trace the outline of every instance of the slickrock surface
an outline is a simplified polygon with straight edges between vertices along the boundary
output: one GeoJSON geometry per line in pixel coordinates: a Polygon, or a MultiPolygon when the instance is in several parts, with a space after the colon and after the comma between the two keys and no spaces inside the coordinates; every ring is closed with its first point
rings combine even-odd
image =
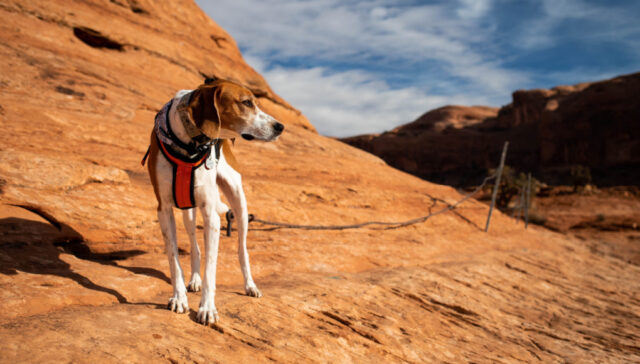
{"type": "Polygon", "coordinates": [[[636,265],[640,265],[640,187],[630,187],[591,188],[586,191],[575,191],[568,187],[553,187],[551,191],[535,198],[532,209],[531,216],[540,224],[552,230],[573,235],[582,240],[594,253],[610,255],[629,262],[636,265]]]}
{"type": "MultiPolygon", "coordinates": [[[[359,362],[640,362],[640,267],[607,254],[596,254],[577,239],[537,227],[527,229],[503,214],[495,214],[489,234],[482,231],[488,208],[472,199],[454,211],[436,216],[421,224],[386,231],[374,227],[341,231],[279,230],[253,223],[248,239],[254,277],[265,296],[259,299],[244,296],[234,237],[222,236],[216,302],[222,320],[219,327],[205,327],[194,322],[200,293],[189,293],[190,314],[178,315],[165,309],[171,291],[168,266],[155,212],[155,199],[140,160],[146,149],[154,113],[179,89],[196,87],[205,75],[234,79],[252,88],[263,107],[288,126],[280,140],[269,144],[239,141],[235,150],[241,164],[251,212],[264,219],[306,224],[344,224],[372,220],[399,221],[434,212],[462,198],[453,188],[430,183],[389,167],[377,157],[317,134],[302,115],[271,91],[263,79],[244,63],[233,40],[190,2],[112,1],[5,1],[0,7],[1,107],[0,176],[0,362],[359,362]]],[[[187,237],[179,227],[182,268],[190,274],[187,237]]]]}

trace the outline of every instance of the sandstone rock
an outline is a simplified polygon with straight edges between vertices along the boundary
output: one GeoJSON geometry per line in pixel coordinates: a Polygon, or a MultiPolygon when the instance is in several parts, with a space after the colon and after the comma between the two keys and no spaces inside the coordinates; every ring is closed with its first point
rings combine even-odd
{"type": "Polygon", "coordinates": [[[468,185],[478,183],[491,167],[495,169],[504,141],[510,141],[507,164],[519,170],[532,172],[541,180],[551,183],[570,183],[570,168],[576,164],[590,168],[596,185],[635,185],[640,177],[640,127],[637,121],[640,117],[640,104],[635,96],[640,90],[640,74],[632,74],[604,81],[570,86],[559,86],[552,89],[520,90],[513,93],[513,102],[501,108],[496,115],[494,109],[485,109],[450,106],[430,111],[415,121],[380,135],[360,136],[342,139],[343,141],[378,155],[391,165],[426,179],[449,184],[468,185]],[[459,122],[461,116],[470,120],[464,123],[459,122]]]}
{"type": "Polygon", "coordinates": [[[461,129],[474,125],[496,116],[498,109],[490,107],[480,106],[467,107],[463,106],[446,106],[431,111],[424,114],[413,122],[403,125],[392,130],[392,132],[401,135],[409,135],[427,131],[443,132],[446,128],[461,129]]]}
{"type": "MultiPolygon", "coordinates": [[[[262,106],[288,124],[285,132],[275,144],[236,142],[235,153],[241,165],[250,211],[260,218],[302,224],[340,225],[372,220],[401,221],[438,211],[462,198],[453,188],[430,183],[388,167],[377,157],[315,133],[305,118],[272,91],[259,74],[244,63],[233,39],[190,2],[127,0],[72,2],[53,0],[28,2],[4,1],[0,6],[0,88],[1,121],[0,210],[0,362],[265,362],[309,362],[638,361],[638,267],[607,255],[594,254],[579,241],[536,227],[527,230],[503,214],[494,214],[490,234],[482,231],[488,208],[472,198],[457,209],[405,228],[384,230],[379,227],[340,231],[280,229],[253,223],[248,242],[254,277],[265,296],[259,300],[244,295],[234,236],[221,238],[216,301],[222,322],[218,327],[205,327],[194,322],[200,293],[189,293],[190,314],[181,316],[165,309],[170,292],[169,269],[157,220],[154,196],[140,160],[146,150],[155,113],[177,89],[197,87],[205,75],[236,79],[252,88],[262,106]]],[[[178,223],[180,258],[186,275],[190,274],[187,235],[178,223]]],[[[466,116],[454,125],[467,125],[466,116]]]]}
{"type": "Polygon", "coordinates": [[[5,150],[0,152],[0,174],[6,179],[11,181],[13,186],[37,189],[66,190],[79,187],[89,183],[102,183],[129,184],[129,178],[125,171],[117,168],[100,166],[90,163],[78,161],[69,156],[62,156],[55,158],[42,154],[22,152],[17,150],[5,150]]]}
{"type": "Polygon", "coordinates": [[[447,106],[426,113],[415,121],[378,135],[366,135],[341,139],[346,143],[370,152],[380,157],[390,165],[425,179],[448,184],[458,184],[462,181],[475,181],[482,178],[487,170],[495,165],[497,158],[493,152],[489,153],[490,143],[495,143],[504,133],[500,132],[484,133],[478,128],[485,123],[495,121],[498,110],[493,108],[481,107],[447,106]]]}

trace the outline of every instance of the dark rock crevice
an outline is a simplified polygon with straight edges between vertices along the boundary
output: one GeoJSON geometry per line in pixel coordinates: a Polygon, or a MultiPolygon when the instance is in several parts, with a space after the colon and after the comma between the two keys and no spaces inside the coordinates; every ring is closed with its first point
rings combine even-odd
{"type": "Polygon", "coordinates": [[[73,27],[73,32],[76,37],[84,43],[94,48],[102,48],[111,49],[119,51],[124,51],[124,44],[118,42],[113,40],[96,30],[86,27],[73,27]]]}

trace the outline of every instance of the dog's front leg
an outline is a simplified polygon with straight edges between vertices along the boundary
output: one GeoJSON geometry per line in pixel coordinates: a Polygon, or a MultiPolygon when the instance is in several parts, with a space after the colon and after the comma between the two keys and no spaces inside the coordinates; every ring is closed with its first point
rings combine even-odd
{"type": "Polygon", "coordinates": [[[189,291],[196,292],[201,290],[202,283],[200,273],[200,262],[201,256],[199,247],[197,243],[196,234],[196,209],[194,208],[183,210],[183,222],[189,238],[191,246],[191,278],[187,287],[189,291]]]}
{"type": "Polygon", "coordinates": [[[238,258],[244,279],[246,295],[260,297],[263,295],[254,282],[252,277],[247,246],[248,218],[248,211],[246,199],[242,186],[242,180],[241,175],[230,167],[222,157],[218,167],[217,176],[219,185],[231,207],[237,222],[238,238],[238,258]]]}
{"type": "Polygon", "coordinates": [[[188,312],[188,300],[186,294],[186,289],[182,270],[180,265],[176,237],[176,226],[172,207],[168,206],[158,210],[158,217],[161,228],[169,263],[171,276],[171,280],[173,288],[173,296],[169,299],[168,308],[173,311],[179,313],[184,313],[188,312]]]}
{"type": "MultiPolygon", "coordinates": [[[[205,261],[204,276],[201,301],[197,317],[198,322],[206,325],[218,323],[219,317],[215,305],[216,279],[216,271],[220,230],[220,218],[216,211],[215,204],[217,200],[213,198],[207,198],[207,200],[201,208],[204,225],[205,261]]],[[[216,193],[218,189],[213,189],[216,193]]]]}

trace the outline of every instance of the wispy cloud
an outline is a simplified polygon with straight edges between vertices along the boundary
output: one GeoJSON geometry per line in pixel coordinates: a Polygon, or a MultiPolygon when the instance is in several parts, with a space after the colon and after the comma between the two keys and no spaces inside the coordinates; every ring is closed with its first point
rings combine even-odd
{"type": "Polygon", "coordinates": [[[488,13],[492,6],[493,0],[460,0],[460,5],[457,10],[457,15],[463,18],[471,19],[475,19],[483,17],[488,13]]]}
{"type": "Polygon", "coordinates": [[[327,0],[320,2],[305,1],[295,2],[276,0],[238,0],[202,4],[218,22],[228,29],[244,48],[254,55],[276,62],[285,59],[294,59],[302,62],[311,59],[317,63],[344,63],[356,66],[370,66],[373,61],[384,63],[419,64],[429,61],[442,62],[453,76],[484,85],[488,76],[495,75],[507,84],[491,83],[488,87],[495,91],[503,92],[514,85],[504,77],[498,77],[505,74],[495,55],[476,50],[473,45],[488,42],[489,35],[479,31],[464,18],[469,17],[480,17],[489,10],[490,1],[463,1],[458,9],[462,17],[456,16],[455,10],[443,5],[432,5],[400,6],[397,2],[385,1],[358,2],[327,0]],[[464,70],[473,65],[482,67],[483,74],[468,72],[464,70]],[[217,18],[216,11],[224,15],[217,18]]]}
{"type": "MultiPolygon", "coordinates": [[[[304,112],[321,133],[338,136],[384,130],[409,121],[431,108],[450,103],[484,103],[496,106],[507,103],[514,89],[540,86],[540,80],[550,81],[548,75],[564,73],[578,79],[581,70],[585,75],[616,73],[613,69],[576,65],[576,73],[566,69],[553,69],[554,65],[548,61],[542,75],[536,72],[537,65],[530,63],[532,52],[547,49],[581,32],[587,37],[608,39],[612,44],[637,45],[640,26],[623,13],[624,7],[609,6],[605,9],[586,0],[535,0],[516,2],[504,0],[410,1],[378,0],[363,1],[349,0],[298,1],[270,0],[220,0],[215,2],[197,1],[201,7],[236,39],[250,62],[261,71],[275,91],[304,112]],[[595,28],[565,29],[567,21],[595,28]],[[533,11],[518,13],[520,3],[533,11]]],[[[631,50],[626,52],[640,59],[640,52],[631,50]]]]}
{"type": "Polygon", "coordinates": [[[640,4],[636,2],[622,5],[621,2],[612,2],[602,5],[593,2],[582,0],[543,0],[537,4],[540,8],[539,16],[523,19],[523,30],[519,37],[514,37],[514,45],[530,50],[551,47],[561,42],[574,41],[599,41],[624,42],[628,39],[637,38],[640,34],[640,28],[637,21],[637,15],[640,10],[640,4]]]}
{"type": "Polygon", "coordinates": [[[461,104],[486,104],[489,100],[482,97],[471,97],[464,95],[443,96],[429,94],[423,90],[415,87],[409,87],[394,89],[374,74],[361,71],[352,71],[335,72],[323,67],[300,69],[277,67],[265,70],[264,63],[256,58],[247,55],[246,60],[268,79],[272,87],[303,112],[314,124],[322,135],[341,137],[364,133],[382,132],[400,124],[412,121],[427,110],[452,103],[461,104]]]}

